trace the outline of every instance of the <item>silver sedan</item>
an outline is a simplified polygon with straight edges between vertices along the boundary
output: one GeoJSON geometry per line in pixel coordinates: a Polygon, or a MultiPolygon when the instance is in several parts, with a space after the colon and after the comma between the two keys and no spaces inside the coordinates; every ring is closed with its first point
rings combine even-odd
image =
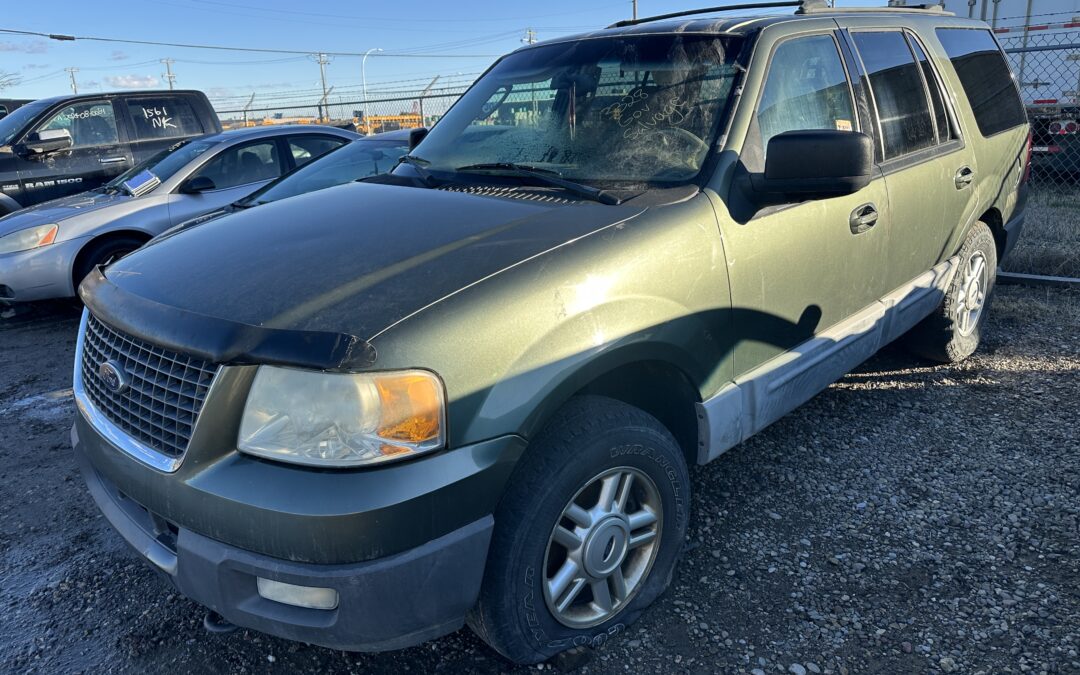
{"type": "Polygon", "coordinates": [[[0,302],[17,302],[74,296],[79,281],[96,266],[108,264],[173,226],[229,205],[296,167],[359,136],[352,132],[325,126],[276,125],[228,131],[184,141],[143,162],[101,188],[33,206],[0,218],[0,302]]]}

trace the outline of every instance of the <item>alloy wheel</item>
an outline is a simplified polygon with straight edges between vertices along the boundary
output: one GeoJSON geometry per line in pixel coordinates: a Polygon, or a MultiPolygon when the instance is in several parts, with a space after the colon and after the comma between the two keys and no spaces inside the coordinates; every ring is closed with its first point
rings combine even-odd
{"type": "Polygon", "coordinates": [[[975,251],[969,259],[961,272],[962,278],[956,305],[955,317],[957,328],[960,334],[966,336],[971,334],[978,323],[985,304],[989,281],[989,270],[985,256],[981,251],[975,251]]]}
{"type": "Polygon", "coordinates": [[[559,622],[571,628],[585,628],[602,623],[621,611],[640,589],[648,575],[659,549],[662,509],[659,492],[653,480],[641,471],[628,467],[618,467],[599,474],[588,481],[565,506],[549,538],[545,559],[544,596],[548,608],[559,622]]]}

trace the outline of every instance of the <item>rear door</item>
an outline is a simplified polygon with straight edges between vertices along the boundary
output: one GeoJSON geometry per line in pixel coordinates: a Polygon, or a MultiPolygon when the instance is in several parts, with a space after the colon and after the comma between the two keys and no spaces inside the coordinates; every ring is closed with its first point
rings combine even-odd
{"type": "Polygon", "coordinates": [[[284,173],[288,164],[282,155],[281,137],[272,137],[228,147],[209,159],[189,176],[188,180],[201,176],[211,179],[215,189],[196,194],[176,193],[170,196],[169,205],[170,220],[172,225],[178,225],[200,215],[222,208],[250,194],[270,181],[284,173]]]}
{"type": "Polygon", "coordinates": [[[291,164],[288,169],[299,167],[328,152],[348,142],[345,138],[323,134],[301,134],[287,137],[288,153],[287,159],[291,164]]]}
{"type": "Polygon", "coordinates": [[[215,131],[205,128],[190,97],[182,95],[155,94],[126,97],[117,101],[132,131],[131,150],[136,162],[142,161],[182,139],[215,131]]]}
{"type": "Polygon", "coordinates": [[[126,130],[118,119],[113,101],[102,99],[84,100],[64,106],[49,115],[29,132],[64,129],[72,136],[72,149],[47,154],[17,157],[18,173],[24,189],[20,204],[26,206],[96,188],[107,182],[132,166],[132,157],[126,143],[126,130]]]}
{"type": "Polygon", "coordinates": [[[978,203],[973,181],[978,168],[970,146],[966,144],[942,89],[940,75],[927,58],[925,48],[914,34],[899,27],[880,28],[857,18],[851,22],[849,36],[857,54],[856,64],[867,85],[877,132],[877,155],[889,190],[893,231],[889,247],[888,289],[897,289],[925,273],[952,254],[949,243],[954,232],[973,217],[978,203]]]}
{"type": "Polygon", "coordinates": [[[974,186],[984,206],[995,205],[1007,221],[1021,199],[1018,190],[1024,169],[1025,146],[1030,128],[1019,93],[1004,56],[990,30],[977,28],[938,28],[935,32],[943,52],[939,58],[948,81],[959,99],[968,101],[961,116],[970,139],[978,170],[974,178],[974,186]]]}

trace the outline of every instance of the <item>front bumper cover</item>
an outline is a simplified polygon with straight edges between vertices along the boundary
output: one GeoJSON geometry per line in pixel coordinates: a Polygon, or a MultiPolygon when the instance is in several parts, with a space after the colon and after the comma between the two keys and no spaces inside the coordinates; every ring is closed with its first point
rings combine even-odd
{"type": "Polygon", "coordinates": [[[312,564],[279,559],[234,547],[166,522],[131,499],[95,469],[81,447],[77,426],[71,431],[75,453],[90,492],[105,517],[140,555],[162,573],[182,594],[217,612],[232,623],[280,637],[348,651],[377,651],[409,647],[454,631],[463,626],[465,613],[476,604],[494,521],[490,515],[412,549],[378,559],[352,564],[312,564]],[[330,611],[291,606],[263,598],[257,591],[257,577],[304,586],[334,588],[339,594],[338,606],[330,611]]]}

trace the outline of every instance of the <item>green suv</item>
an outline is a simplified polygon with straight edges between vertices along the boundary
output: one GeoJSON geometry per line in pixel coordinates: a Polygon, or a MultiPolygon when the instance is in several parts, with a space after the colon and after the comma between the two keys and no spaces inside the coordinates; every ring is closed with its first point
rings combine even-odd
{"type": "Polygon", "coordinates": [[[1005,60],[987,25],[928,9],[837,10],[803,3],[793,15],[737,18],[659,17],[522,48],[495,63],[426,135],[419,131],[394,172],[212,220],[161,240],[87,278],[73,385],[80,410],[71,436],[91,493],[114,527],[182,593],[213,610],[215,620],[343,650],[404,648],[468,625],[509,660],[535,663],[576,645],[599,645],[627,628],[669,585],[691,517],[689,465],[708,463],[810,398],[894,339],[903,338],[919,355],[943,361],[961,360],[976,350],[998,263],[1014,245],[1022,224],[1029,127],[1005,60]]]}

